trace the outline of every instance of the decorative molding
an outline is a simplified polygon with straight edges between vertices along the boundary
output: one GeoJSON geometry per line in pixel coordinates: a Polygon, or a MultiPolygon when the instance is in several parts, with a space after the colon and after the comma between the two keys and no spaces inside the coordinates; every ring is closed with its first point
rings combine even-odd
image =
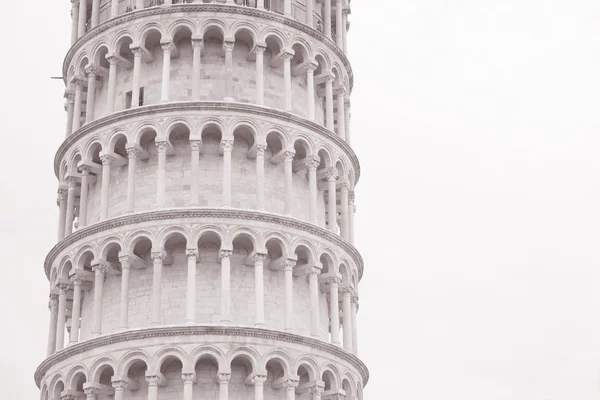
{"type": "Polygon", "coordinates": [[[285,216],[252,210],[209,208],[186,208],[182,209],[170,209],[124,215],[93,224],[76,231],[63,239],[52,248],[45,259],[44,266],[46,275],[49,279],[51,267],[58,255],[69,246],[92,235],[116,228],[154,221],[209,218],[228,220],[236,219],[241,220],[250,220],[292,228],[320,237],[338,246],[353,258],[359,273],[359,279],[362,278],[364,267],[363,259],[357,249],[351,244],[340,236],[311,223],[285,216]]]}
{"type": "MultiPolygon", "coordinates": [[[[236,336],[240,338],[244,338],[243,342],[248,343],[249,338],[302,345],[317,350],[326,352],[347,362],[355,368],[362,377],[363,386],[367,385],[369,378],[369,372],[365,364],[355,355],[335,345],[316,339],[286,332],[250,327],[218,326],[171,326],[147,328],[101,336],[77,343],[55,353],[43,361],[38,367],[34,375],[35,381],[39,389],[42,378],[52,366],[77,355],[91,351],[97,348],[123,342],[148,339],[181,336],[236,336]]],[[[198,343],[202,342],[200,337],[198,343]]]]}
{"type": "Polygon", "coordinates": [[[214,117],[216,112],[232,113],[237,112],[244,116],[253,115],[269,118],[277,118],[283,123],[293,123],[316,133],[333,142],[344,151],[352,163],[355,173],[355,181],[358,182],[360,177],[360,165],[357,157],[350,145],[328,129],[314,122],[289,112],[258,105],[244,103],[215,101],[188,101],[184,102],[176,102],[162,103],[132,108],[113,113],[85,124],[79,129],[65,139],[57,151],[54,160],[55,177],[59,178],[60,163],[70,147],[76,142],[92,132],[106,127],[111,124],[120,122],[128,118],[144,116],[152,116],[152,118],[159,118],[158,113],[182,112],[187,111],[195,112],[206,111],[206,116],[214,117]]]}
{"type": "Polygon", "coordinates": [[[344,53],[343,49],[339,48],[333,39],[328,37],[318,30],[292,18],[265,10],[261,10],[253,8],[240,6],[196,3],[185,3],[163,7],[151,7],[126,13],[115,18],[111,18],[89,31],[77,40],[69,50],[63,63],[63,79],[66,83],[69,65],[73,58],[77,50],[81,48],[86,42],[115,26],[124,25],[138,19],[159,15],[172,14],[176,14],[184,12],[223,13],[236,14],[245,17],[251,16],[283,24],[287,27],[291,27],[311,36],[317,40],[327,45],[340,59],[347,70],[350,90],[352,90],[354,82],[353,71],[349,60],[344,53]]]}

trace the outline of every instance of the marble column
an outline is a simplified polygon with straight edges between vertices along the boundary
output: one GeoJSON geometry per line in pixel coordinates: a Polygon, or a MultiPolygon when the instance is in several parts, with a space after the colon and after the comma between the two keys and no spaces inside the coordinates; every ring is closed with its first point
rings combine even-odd
{"type": "Polygon", "coordinates": [[[234,142],[233,140],[222,140],[223,150],[223,207],[231,207],[232,203],[232,190],[231,186],[232,174],[231,170],[232,168],[232,153],[234,142]]]}
{"type": "Polygon", "coordinates": [[[75,86],[74,105],[72,125],[72,129],[71,133],[75,132],[80,128],[81,124],[81,113],[82,105],[83,87],[85,84],[83,80],[79,79],[74,79],[75,86]]]}
{"type": "Polygon", "coordinates": [[[342,46],[344,54],[347,55],[348,53],[348,41],[347,37],[348,25],[348,17],[349,11],[347,7],[348,7],[348,1],[344,0],[344,7],[342,11],[343,15],[342,27],[342,40],[343,46],[342,46]]]}
{"type": "Polygon", "coordinates": [[[118,58],[114,56],[105,57],[109,63],[108,91],[107,92],[107,114],[110,114],[114,112],[116,91],[117,76],[118,58]]]}
{"type": "Polygon", "coordinates": [[[319,383],[309,388],[309,394],[313,396],[311,400],[321,400],[322,396],[324,392],[324,387],[323,383],[319,383]]]}
{"type": "Polygon", "coordinates": [[[291,17],[292,15],[292,7],[291,0],[284,0],[283,5],[284,16],[291,17]]]}
{"type": "Polygon", "coordinates": [[[88,123],[94,121],[94,115],[96,87],[96,79],[98,71],[96,67],[92,65],[88,65],[86,68],[86,72],[88,76],[87,100],[86,109],[86,115],[85,122],[88,123]]]}
{"type": "Polygon", "coordinates": [[[81,183],[80,194],[79,215],[78,224],[79,228],[84,228],[87,224],[87,208],[88,204],[89,184],[89,167],[85,166],[81,166],[81,183]]]}
{"type": "Polygon", "coordinates": [[[330,304],[331,338],[331,343],[337,346],[340,346],[340,329],[339,306],[339,295],[338,290],[339,284],[341,280],[337,277],[329,278],[330,290],[329,296],[330,300],[330,304]]]}
{"type": "Polygon", "coordinates": [[[203,46],[203,39],[192,39],[193,56],[192,77],[192,100],[197,101],[200,99],[200,89],[201,67],[201,54],[203,46]]]}
{"type": "Polygon", "coordinates": [[[231,270],[231,264],[232,250],[220,250],[221,266],[221,324],[227,324],[231,323],[231,276],[230,278],[231,270]]]}
{"type": "Polygon", "coordinates": [[[317,169],[320,164],[320,160],[317,158],[312,158],[308,160],[309,184],[309,206],[310,222],[314,224],[318,224],[318,207],[317,202],[318,190],[317,173],[317,169]]]}
{"type": "Polygon", "coordinates": [[[160,378],[157,376],[145,376],[146,380],[148,384],[148,389],[147,400],[158,400],[158,385],[160,378]]]}
{"type": "Polygon", "coordinates": [[[141,74],[141,67],[143,50],[139,47],[130,47],[134,55],[134,61],[132,83],[132,93],[131,108],[139,107],[140,88],[141,74]]]}
{"type": "Polygon", "coordinates": [[[156,196],[157,206],[159,209],[165,207],[166,177],[166,161],[168,144],[165,140],[156,142],[158,162],[157,165],[157,194],[156,196]]]}
{"type": "Polygon", "coordinates": [[[336,42],[337,46],[341,49],[343,48],[343,31],[345,28],[343,25],[343,4],[342,0],[336,0],[336,42]]]}
{"type": "Polygon", "coordinates": [[[339,184],[340,190],[341,215],[341,220],[340,229],[341,235],[344,239],[348,240],[350,239],[349,234],[349,203],[348,182],[343,182],[339,184]]]}
{"type": "Polygon", "coordinates": [[[117,17],[119,14],[119,0],[111,0],[111,8],[110,17],[113,18],[117,17]]]}
{"type": "Polygon", "coordinates": [[[293,159],[296,153],[291,151],[286,151],[284,154],[284,159],[285,191],[284,214],[287,215],[293,215],[293,164],[293,159]]]}
{"type": "Polygon", "coordinates": [[[252,379],[252,383],[254,384],[255,392],[254,400],[263,400],[264,398],[264,384],[267,380],[267,376],[259,375],[255,375],[252,379]]]}
{"type": "Polygon", "coordinates": [[[74,101],[75,93],[71,90],[67,90],[65,93],[65,97],[67,101],[67,120],[65,136],[67,138],[72,134],[73,128],[74,105],[74,101]]]}
{"type": "Polygon", "coordinates": [[[331,232],[338,233],[337,220],[337,209],[336,190],[336,186],[337,172],[333,169],[326,174],[328,185],[328,228],[331,232]]]}
{"type": "Polygon", "coordinates": [[[254,258],[255,280],[255,302],[256,306],[255,317],[255,327],[265,327],[265,318],[264,295],[264,275],[263,271],[264,267],[264,262],[266,258],[266,254],[255,253],[254,258]]]}
{"type": "Polygon", "coordinates": [[[189,207],[199,207],[199,191],[200,163],[200,149],[202,142],[199,140],[190,140],[191,156],[191,164],[190,187],[190,192],[189,207]]]}
{"type": "Polygon", "coordinates": [[[282,55],[283,63],[284,87],[284,110],[288,111],[292,111],[292,90],[291,67],[291,61],[294,55],[293,53],[286,52],[282,55]]]}
{"type": "Polygon", "coordinates": [[[349,201],[348,222],[348,239],[351,244],[354,244],[354,224],[355,204],[354,192],[353,192],[349,194],[349,201]]]}
{"type": "Polygon", "coordinates": [[[341,88],[336,91],[337,99],[337,133],[340,138],[345,141],[346,139],[345,116],[344,118],[345,102],[345,89],[341,88]]]}
{"type": "Polygon", "coordinates": [[[100,393],[100,389],[95,387],[89,387],[84,389],[84,393],[86,397],[86,400],[97,400],[98,397],[100,393]]]}
{"type": "Polygon", "coordinates": [[[351,104],[347,91],[346,93],[344,105],[344,114],[346,134],[345,135],[347,144],[351,144],[350,129],[350,114],[351,104]]]}
{"type": "Polygon", "coordinates": [[[193,398],[193,385],[197,382],[197,378],[195,373],[184,373],[182,374],[183,386],[183,400],[192,400],[193,398]]]}
{"type": "Polygon", "coordinates": [[[314,76],[314,72],[318,66],[314,63],[309,63],[306,67],[307,89],[307,115],[309,120],[315,122],[315,93],[314,76]]]}
{"type": "Polygon", "coordinates": [[[94,28],[99,24],[100,4],[100,0],[93,0],[92,3],[91,25],[92,28],[94,28]]]}
{"type": "Polygon", "coordinates": [[[257,206],[258,210],[263,211],[265,210],[265,186],[264,177],[265,172],[264,157],[267,145],[256,145],[256,163],[257,185],[257,206]]]}
{"type": "Polygon", "coordinates": [[[307,0],[306,7],[306,23],[309,27],[314,28],[314,0],[307,0]]]}
{"type": "Polygon", "coordinates": [[[343,317],[343,346],[346,351],[351,352],[353,351],[352,336],[353,336],[352,329],[352,321],[351,300],[352,294],[350,289],[346,288],[342,291],[343,295],[342,301],[343,317]]]}
{"type": "Polygon", "coordinates": [[[331,74],[325,77],[326,91],[326,128],[333,132],[334,130],[334,117],[333,94],[333,82],[334,78],[331,74]]]}
{"type": "Polygon", "coordinates": [[[145,8],[144,4],[144,0],[135,0],[135,5],[134,9],[139,10],[143,9],[145,8]]]}
{"type": "Polygon", "coordinates": [[[114,160],[113,156],[109,154],[105,154],[100,156],[102,163],[102,172],[101,195],[101,206],[100,221],[105,221],[108,217],[109,198],[110,190],[110,184],[111,166],[114,160]]]}
{"type": "Polygon", "coordinates": [[[121,266],[121,281],[120,302],[120,306],[119,329],[123,331],[128,329],[129,303],[129,285],[131,265],[131,259],[129,255],[120,255],[119,259],[121,266]]]}
{"type": "Polygon", "coordinates": [[[285,300],[284,311],[284,330],[289,332],[293,330],[293,271],[297,261],[291,260],[287,260],[283,262],[284,278],[284,295],[285,300]]]}
{"type": "Polygon", "coordinates": [[[198,250],[192,248],[186,250],[186,254],[188,263],[187,276],[187,283],[186,306],[186,324],[194,324],[196,319],[195,317],[196,311],[196,267],[198,254],[198,250]]]}
{"type": "Polygon", "coordinates": [[[93,264],[92,268],[95,274],[94,286],[93,309],[92,337],[100,336],[102,333],[102,315],[103,287],[106,274],[107,270],[107,265],[102,262],[99,263],[94,265],[93,264]]]}
{"type": "Polygon", "coordinates": [[[78,25],[80,2],[80,0],[71,0],[72,5],[71,12],[72,23],[71,28],[71,45],[73,45],[77,39],[78,37],[78,25]]]}
{"type": "Polygon", "coordinates": [[[227,41],[223,44],[225,51],[225,101],[234,101],[233,92],[233,56],[234,42],[230,41],[227,41]]]}
{"type": "Polygon", "coordinates": [[[64,236],[66,237],[72,233],[74,217],[75,203],[75,198],[77,186],[76,178],[71,176],[67,178],[68,191],[67,189],[67,205],[66,212],[65,229],[64,236]]]}
{"type": "Polygon", "coordinates": [[[358,356],[358,343],[357,326],[357,322],[358,300],[359,302],[358,296],[352,296],[351,303],[352,326],[352,334],[353,354],[358,356]]]}
{"type": "Polygon", "coordinates": [[[67,208],[67,196],[68,190],[63,188],[59,188],[57,202],[59,206],[59,210],[58,233],[58,241],[64,239],[67,208]]]}
{"type": "Polygon", "coordinates": [[[51,355],[55,352],[56,348],[56,335],[57,331],[58,311],[58,293],[52,292],[49,296],[49,303],[50,315],[49,328],[48,341],[47,352],[47,356],[51,355]]]}
{"type": "Polygon", "coordinates": [[[264,51],[266,50],[266,46],[257,44],[254,49],[256,57],[256,99],[257,105],[264,105],[264,51]]]}
{"type": "Polygon", "coordinates": [[[161,325],[161,294],[162,276],[163,260],[164,254],[162,250],[160,251],[152,251],[153,267],[153,279],[152,290],[151,313],[151,320],[150,324],[155,326],[157,325],[161,325]]]}
{"type": "MultiPolygon", "coordinates": [[[[112,386],[114,390],[114,400],[125,400],[125,391],[128,387],[128,382],[126,381],[112,381],[112,386]]],[[[113,0],[114,3],[117,0],[113,0]]]]}
{"type": "Polygon", "coordinates": [[[69,284],[65,283],[60,283],[57,285],[58,293],[58,308],[56,342],[55,348],[57,352],[64,348],[65,332],[66,310],[66,300],[67,292],[70,286],[69,284]]]}
{"type": "Polygon", "coordinates": [[[73,300],[70,335],[69,344],[76,344],[79,340],[80,319],[81,313],[82,291],[82,285],[84,278],[80,271],[70,277],[73,284],[73,300]]]}
{"type": "Polygon", "coordinates": [[[86,32],[87,6],[87,0],[80,0],[79,9],[77,36],[79,38],[83,36],[86,32]]]}
{"type": "Polygon", "coordinates": [[[311,336],[314,338],[320,338],[319,327],[319,294],[320,290],[319,286],[318,277],[321,272],[320,268],[313,267],[309,272],[309,281],[310,303],[311,327],[311,336]]]}
{"type": "Polygon", "coordinates": [[[219,373],[217,378],[219,385],[219,400],[227,400],[229,399],[228,394],[228,387],[231,376],[231,374],[227,373],[219,373]]]}
{"type": "Polygon", "coordinates": [[[126,148],[128,160],[128,167],[127,190],[127,213],[135,213],[135,205],[136,169],[137,161],[139,154],[139,149],[135,146],[127,146],[126,148]]]}
{"type": "Polygon", "coordinates": [[[169,92],[170,76],[171,54],[174,49],[173,43],[169,42],[161,42],[162,47],[163,51],[163,65],[162,74],[161,97],[161,101],[165,102],[169,101],[169,92]]]}
{"type": "Polygon", "coordinates": [[[332,21],[332,12],[331,1],[325,0],[324,3],[323,20],[324,18],[324,33],[328,38],[332,38],[332,33],[331,29],[332,21]]]}
{"type": "Polygon", "coordinates": [[[296,388],[297,388],[299,384],[299,380],[297,379],[289,379],[284,382],[284,386],[286,389],[286,400],[295,400],[296,398],[296,388]]]}

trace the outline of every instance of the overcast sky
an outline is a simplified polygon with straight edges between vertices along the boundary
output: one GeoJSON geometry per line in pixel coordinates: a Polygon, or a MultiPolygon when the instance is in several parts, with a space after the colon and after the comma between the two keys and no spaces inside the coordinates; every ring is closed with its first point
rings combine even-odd
{"type": "MultiPolygon", "coordinates": [[[[359,351],[372,372],[364,399],[459,400],[597,400],[600,395],[600,267],[598,251],[600,215],[600,3],[592,0],[353,0],[350,54],[356,81],[352,97],[352,141],[362,163],[362,175],[357,190],[357,246],[365,256],[365,274],[360,286],[359,351]]],[[[36,399],[39,395],[31,375],[45,355],[48,326],[48,284],[43,271],[43,258],[55,242],[58,209],[55,205],[57,184],[52,168],[54,153],[64,137],[63,83],[48,78],[59,74],[70,39],[70,1],[2,1],[1,115],[3,141],[0,162],[3,195],[0,222],[3,252],[0,298],[3,309],[0,362],[2,399],[36,399]]]]}

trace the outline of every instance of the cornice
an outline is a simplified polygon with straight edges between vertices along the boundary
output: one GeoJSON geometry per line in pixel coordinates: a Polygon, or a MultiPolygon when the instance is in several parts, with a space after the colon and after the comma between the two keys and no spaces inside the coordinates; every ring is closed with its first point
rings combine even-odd
{"type": "Polygon", "coordinates": [[[97,348],[123,342],[148,339],[181,336],[204,336],[208,335],[223,336],[235,336],[243,338],[255,338],[302,345],[317,350],[327,352],[347,362],[356,368],[361,375],[363,382],[363,387],[367,385],[369,378],[369,372],[366,366],[359,358],[337,346],[312,338],[290,333],[259,328],[227,326],[171,326],[167,327],[158,327],[141,329],[123,332],[102,336],[72,345],[55,353],[43,361],[38,367],[34,375],[35,381],[39,389],[42,378],[52,366],[71,357],[90,351],[97,348]]]}
{"type": "Polygon", "coordinates": [[[116,228],[145,222],[180,219],[190,219],[213,218],[231,220],[249,220],[278,225],[300,230],[320,237],[338,246],[348,253],[353,259],[359,272],[359,279],[363,279],[364,263],[359,251],[351,244],[338,235],[316,225],[293,218],[279,215],[256,211],[236,209],[204,208],[186,208],[184,209],[171,209],[124,215],[119,217],[106,220],[78,230],[63,239],[52,248],[46,257],[44,264],[45,274],[49,279],[51,267],[57,256],[67,247],[92,235],[116,228]]]}
{"type": "Polygon", "coordinates": [[[86,124],[65,139],[57,151],[54,160],[54,167],[55,177],[59,177],[60,162],[67,150],[72,144],[93,131],[129,118],[147,115],[153,116],[158,113],[172,111],[205,111],[212,116],[211,112],[221,111],[238,112],[246,115],[251,114],[271,118],[276,118],[284,122],[289,122],[293,123],[317,133],[332,141],[346,152],[352,162],[356,177],[354,181],[358,182],[360,177],[360,163],[354,151],[349,144],[324,127],[314,122],[285,111],[252,104],[233,102],[203,101],[190,101],[188,102],[170,102],[132,108],[113,113],[86,124]]]}
{"type": "Polygon", "coordinates": [[[66,79],[69,65],[75,53],[84,43],[115,26],[141,18],[150,16],[170,14],[184,12],[224,12],[246,16],[252,16],[280,23],[301,31],[328,45],[328,46],[341,60],[348,72],[349,84],[349,90],[352,91],[354,80],[352,68],[348,59],[341,49],[337,46],[335,42],[316,29],[310,27],[292,18],[288,17],[272,12],[242,6],[196,3],[190,3],[156,7],[151,7],[140,10],[133,11],[108,20],[89,31],[75,42],[68,52],[63,63],[63,81],[67,84],[66,79]]]}

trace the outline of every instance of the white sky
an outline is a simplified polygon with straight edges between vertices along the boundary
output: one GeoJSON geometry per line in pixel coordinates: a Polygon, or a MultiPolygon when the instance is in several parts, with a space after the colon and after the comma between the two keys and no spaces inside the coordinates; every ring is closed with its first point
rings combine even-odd
{"type": "MultiPolygon", "coordinates": [[[[596,155],[600,146],[600,3],[590,0],[353,0],[350,52],[356,78],[353,96],[352,139],[363,170],[357,193],[357,244],[366,261],[359,318],[360,353],[372,372],[364,399],[457,400],[594,400],[600,397],[600,273],[596,242],[600,235],[600,159],[596,155]]],[[[42,267],[44,257],[55,241],[58,210],[55,206],[57,184],[52,169],[54,153],[64,136],[63,83],[48,78],[59,74],[70,36],[69,1],[2,1],[1,119],[4,138],[0,163],[4,195],[0,219],[4,279],[0,279],[0,303],[3,307],[0,374],[3,399],[39,398],[31,374],[45,355],[47,336],[47,283],[42,267]]]]}

